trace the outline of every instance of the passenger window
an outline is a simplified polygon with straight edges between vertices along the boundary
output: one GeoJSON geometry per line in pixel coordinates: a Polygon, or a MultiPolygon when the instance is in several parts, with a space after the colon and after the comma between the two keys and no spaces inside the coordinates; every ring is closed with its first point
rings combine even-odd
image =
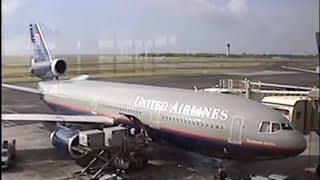
{"type": "Polygon", "coordinates": [[[285,130],[294,130],[292,126],[291,127],[289,123],[282,123],[281,126],[282,129],[285,130]]]}
{"type": "Polygon", "coordinates": [[[281,128],[280,129],[280,124],[278,123],[272,123],[272,132],[275,132],[280,130],[281,128]]]}
{"type": "Polygon", "coordinates": [[[260,128],[259,132],[265,133],[266,131],[266,133],[270,132],[270,122],[262,122],[262,124],[260,128]]]}

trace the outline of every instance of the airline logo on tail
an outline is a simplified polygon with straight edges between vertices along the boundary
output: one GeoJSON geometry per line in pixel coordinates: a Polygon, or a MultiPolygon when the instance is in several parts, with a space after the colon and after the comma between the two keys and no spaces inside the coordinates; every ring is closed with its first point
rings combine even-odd
{"type": "Polygon", "coordinates": [[[40,27],[39,24],[35,23],[37,24],[31,24],[29,25],[30,31],[31,41],[34,47],[34,56],[35,62],[52,61],[52,56],[48,47],[45,39],[42,32],[40,27]]]}

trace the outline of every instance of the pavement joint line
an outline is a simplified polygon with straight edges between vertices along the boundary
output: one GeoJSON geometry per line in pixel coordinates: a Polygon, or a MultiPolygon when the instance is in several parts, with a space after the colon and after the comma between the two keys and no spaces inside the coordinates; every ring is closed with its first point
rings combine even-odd
{"type": "MultiPolygon", "coordinates": [[[[10,121],[6,121],[5,119],[4,123],[4,127],[9,127],[17,125],[16,124],[10,121]]],[[[18,114],[18,113],[12,110],[6,108],[2,108],[2,110],[7,111],[14,114],[18,114]]]]}
{"type": "Polygon", "coordinates": [[[12,110],[6,108],[2,108],[3,110],[14,114],[18,114],[19,113],[12,110]]]}
{"type": "Polygon", "coordinates": [[[12,122],[8,121],[4,121],[4,127],[9,127],[17,125],[16,124],[12,122]]]}

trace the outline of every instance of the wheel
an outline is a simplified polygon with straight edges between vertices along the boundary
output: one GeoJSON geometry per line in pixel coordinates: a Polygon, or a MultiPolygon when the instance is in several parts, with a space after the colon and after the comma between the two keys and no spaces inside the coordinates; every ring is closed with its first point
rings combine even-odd
{"type": "Polygon", "coordinates": [[[316,173],[320,178],[320,164],[318,164],[316,168],[316,173]]]}

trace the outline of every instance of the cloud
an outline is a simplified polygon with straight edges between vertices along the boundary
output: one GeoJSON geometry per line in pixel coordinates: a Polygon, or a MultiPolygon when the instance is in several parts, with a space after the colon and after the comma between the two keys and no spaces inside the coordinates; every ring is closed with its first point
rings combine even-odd
{"type": "Polygon", "coordinates": [[[61,34],[61,30],[58,29],[58,27],[57,29],[55,25],[47,22],[37,22],[39,23],[44,34],[49,35],[59,35],[61,34]]]}
{"type": "MultiPolygon", "coordinates": [[[[88,8],[88,3],[80,3],[75,6],[73,2],[57,1],[44,2],[39,0],[32,4],[22,0],[2,0],[3,10],[3,36],[4,52],[33,53],[27,47],[30,43],[28,28],[28,23],[39,22],[46,37],[47,41],[52,41],[56,43],[56,47],[53,51],[65,53],[72,53],[76,47],[77,40],[82,42],[80,52],[98,52],[98,40],[113,40],[116,32],[117,39],[140,39],[144,40],[153,39],[160,35],[172,34],[176,36],[174,41],[175,47],[173,51],[194,51],[223,52],[227,42],[232,44],[233,52],[300,53],[315,53],[314,32],[319,30],[318,24],[319,20],[317,8],[319,0],[303,1],[286,1],[280,2],[276,0],[263,2],[243,0],[142,0],[131,1],[129,0],[89,1],[93,8],[88,8]],[[69,13],[69,9],[76,9],[73,13],[69,13]]],[[[151,49],[155,51],[172,51],[172,46],[151,49]]],[[[113,49],[109,51],[117,51],[113,49]]]]}
{"type": "Polygon", "coordinates": [[[14,16],[15,14],[19,9],[19,7],[21,7],[23,3],[23,1],[19,0],[3,0],[2,3],[3,16],[5,16],[7,18],[11,16],[14,16]]]}
{"type": "Polygon", "coordinates": [[[3,45],[3,50],[4,54],[19,55],[31,54],[29,53],[33,51],[32,50],[30,40],[30,38],[24,34],[15,34],[17,35],[13,36],[8,39],[3,41],[4,47],[3,45]]]}
{"type": "Polygon", "coordinates": [[[177,18],[181,22],[185,21],[188,23],[195,23],[218,24],[218,25],[222,24],[226,25],[235,24],[242,22],[248,10],[248,5],[247,0],[238,0],[224,1],[222,2],[218,0],[156,0],[154,1],[142,0],[137,1],[144,6],[148,4],[149,8],[157,7],[157,10],[162,10],[163,14],[166,14],[166,16],[172,16],[169,18],[177,18]]]}
{"type": "Polygon", "coordinates": [[[235,15],[240,15],[240,16],[244,14],[242,13],[245,13],[248,8],[247,4],[247,0],[232,0],[228,3],[227,7],[230,12],[235,15]]]}

